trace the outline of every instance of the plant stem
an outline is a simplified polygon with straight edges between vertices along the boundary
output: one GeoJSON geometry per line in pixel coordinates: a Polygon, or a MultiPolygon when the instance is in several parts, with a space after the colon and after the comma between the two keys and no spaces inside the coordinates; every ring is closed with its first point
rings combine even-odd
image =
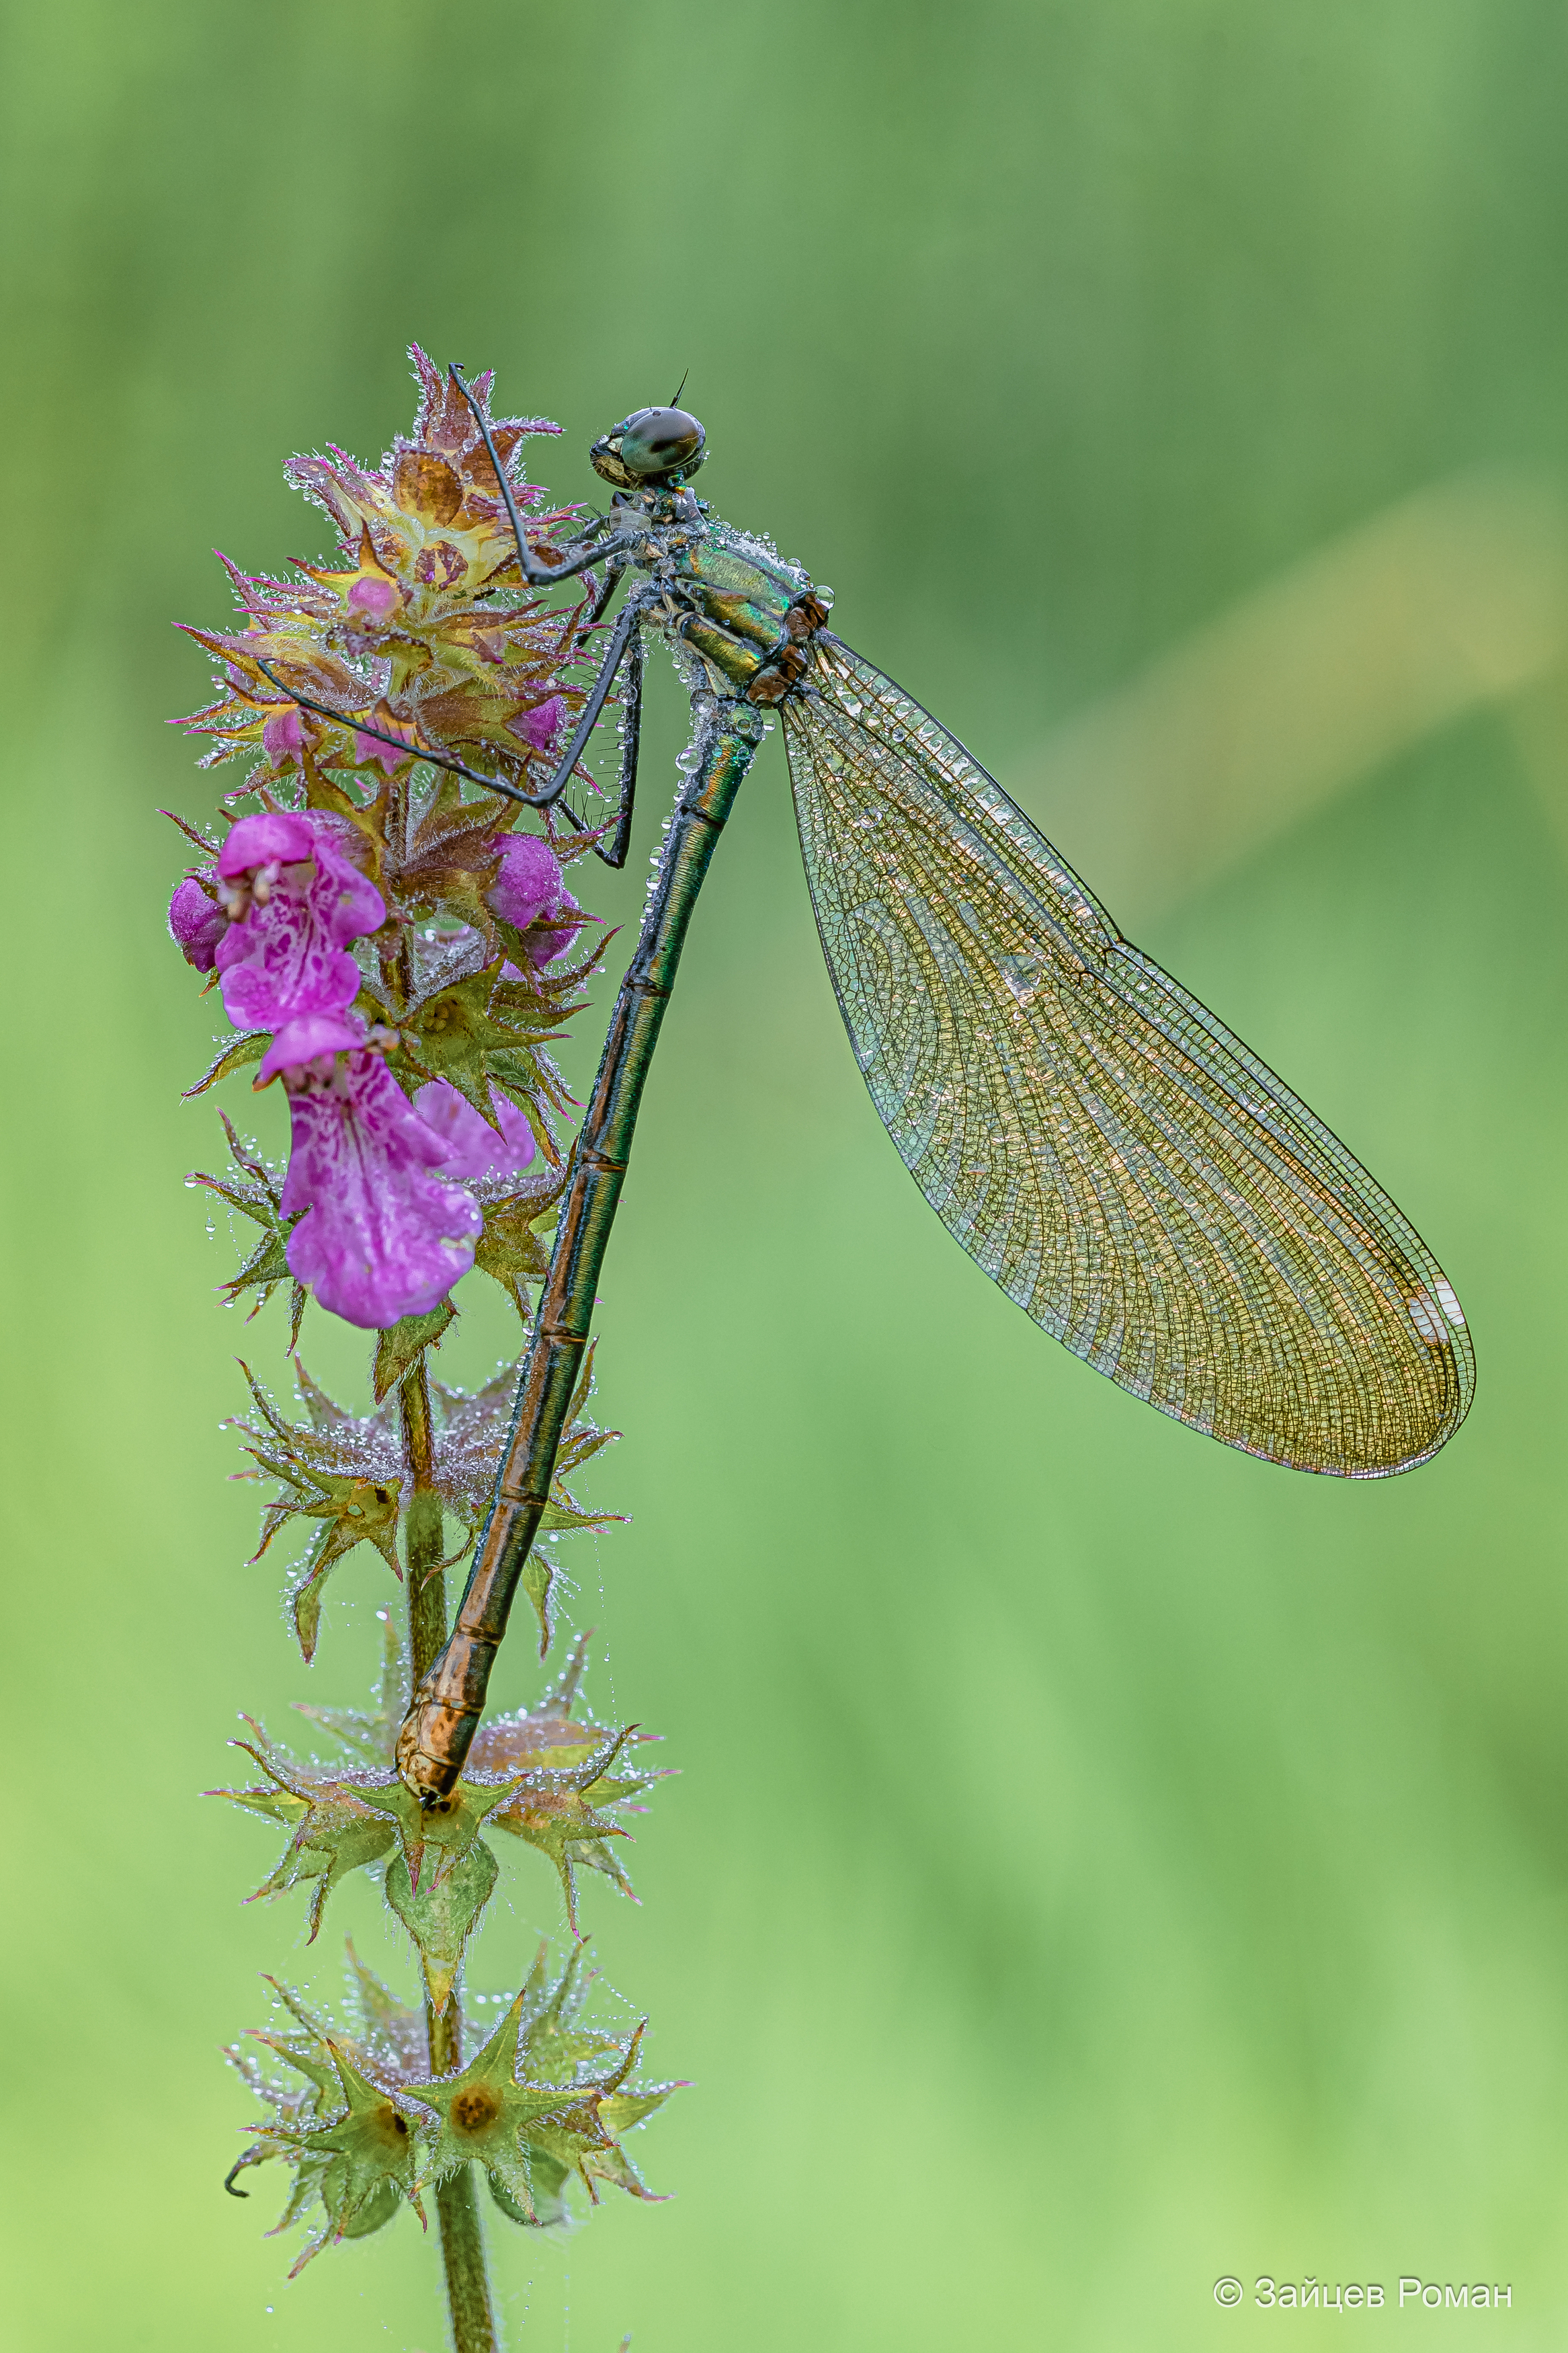
{"type": "MultiPolygon", "coordinates": [[[[405,1556],[413,1678],[416,1684],[440,1651],[447,1634],[441,1504],[434,1483],[434,1434],[424,1354],[399,1387],[399,1402],[409,1494],[405,1522],[405,1556]]],[[[497,2338],[471,2164],[439,2185],[436,2199],[455,2353],[495,2353],[497,2338]]],[[[461,2018],[456,1985],[439,2016],[426,1996],[426,2019],[431,2074],[452,2073],[461,2064],[461,2018]]]]}
{"type": "MultiPolygon", "coordinates": [[[[497,2337],[486,2269],[483,2236],[475,2194],[473,2166],[468,2163],[441,2184],[436,2194],[455,2353],[495,2353],[497,2337]]],[[[449,1999],[448,2009],[456,2005],[456,1994],[449,1999]]]]}
{"type": "Polygon", "coordinates": [[[399,1401],[406,1470],[410,1484],[405,1520],[405,1568],[413,1683],[416,1686],[445,1642],[447,1637],[445,1580],[442,1572],[442,1507],[435,1485],[434,1432],[425,1358],[422,1353],[400,1386],[399,1401]]]}

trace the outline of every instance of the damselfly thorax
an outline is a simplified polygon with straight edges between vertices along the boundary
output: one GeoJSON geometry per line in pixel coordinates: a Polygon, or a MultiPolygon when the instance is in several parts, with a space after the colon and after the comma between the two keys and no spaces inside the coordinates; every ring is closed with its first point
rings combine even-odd
{"type": "Polygon", "coordinates": [[[831,592],[818,589],[800,568],[780,557],[766,543],[714,520],[689,491],[617,496],[612,512],[636,530],[646,517],[647,536],[630,561],[647,577],[645,617],[677,648],[686,648],[707,667],[712,690],[765,708],[778,705],[808,681],[814,640],[831,611],[831,592]]]}
{"type": "Polygon", "coordinates": [[[708,667],[713,690],[764,707],[775,705],[799,688],[809,670],[812,640],[827,617],[832,594],[817,589],[801,567],[782,558],[769,543],[719,522],[688,485],[706,456],[704,428],[689,413],[674,408],[637,413],[593,445],[590,461],[616,488],[611,527],[642,535],[629,553],[629,563],[647,577],[643,611],[673,644],[685,646],[708,667]]]}

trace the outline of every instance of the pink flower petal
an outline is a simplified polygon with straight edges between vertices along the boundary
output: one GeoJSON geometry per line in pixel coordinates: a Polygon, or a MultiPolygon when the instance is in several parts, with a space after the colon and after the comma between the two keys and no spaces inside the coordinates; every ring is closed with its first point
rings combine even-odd
{"type": "Polygon", "coordinates": [[[341,1051],[360,1047],[364,1041],[364,1022],[352,1011],[345,1014],[324,1012],[308,1014],[285,1023],[278,1031],[260,1065],[257,1083],[264,1084],[280,1072],[341,1051]]]}
{"type": "Polygon", "coordinates": [[[347,600],[350,607],[374,618],[384,619],[397,601],[398,591],[394,582],[368,576],[356,579],[349,590],[347,600]]]}
{"type": "Polygon", "coordinates": [[[230,829],[218,852],[217,871],[227,880],[271,863],[293,863],[310,859],[316,847],[316,828],[308,816],[288,811],[269,811],[239,819],[230,829]]]}
{"type": "Polygon", "coordinates": [[[303,1212],[286,1246],[289,1269],[327,1309],[363,1329],[384,1329],[406,1315],[429,1313],[471,1264],[482,1214],[468,1194],[429,1173],[446,1159],[447,1144],[418,1116],[378,1055],[363,1050],[338,1059],[325,1074],[318,1065],[285,1075],[290,1105],[293,1148],[280,1201],[285,1216],[303,1212]]]}
{"type": "Polygon", "coordinates": [[[500,840],[500,871],[489,896],[489,902],[502,918],[521,931],[558,901],[564,888],[562,869],[550,845],[542,836],[509,834],[500,840]]]}
{"type": "Polygon", "coordinates": [[[542,703],[519,714],[506,723],[509,732],[518,735],[534,750],[542,754],[553,750],[567,712],[566,702],[559,695],[552,695],[542,703]]]}
{"type": "Polygon", "coordinates": [[[215,955],[226,1010],[236,1026],[278,1030],[311,1015],[343,1015],[361,987],[361,973],[345,943],[378,929],[386,917],[383,897],[345,855],[343,822],[315,813],[270,812],[237,822],[223,846],[218,871],[230,880],[250,876],[254,897],[239,919],[231,923],[215,955]]]}
{"type": "Polygon", "coordinates": [[[531,959],[538,967],[568,953],[587,920],[580,915],[577,902],[570,892],[563,890],[557,900],[544,911],[547,918],[563,918],[539,933],[530,944],[531,959]]]}
{"type": "MultiPolygon", "coordinates": [[[[406,749],[399,749],[381,738],[355,730],[353,737],[353,754],[356,764],[378,762],[389,776],[400,763],[416,751],[417,747],[413,739],[413,729],[408,729],[405,735],[406,749]]],[[[387,732],[404,734],[404,731],[394,725],[387,732]]]]}
{"type": "Polygon", "coordinates": [[[210,971],[214,967],[217,948],[228,928],[225,910],[213,900],[195,880],[188,878],[181,882],[172,897],[168,915],[168,928],[188,962],[198,971],[210,971]]]}
{"type": "Polygon", "coordinates": [[[521,1173],[532,1162],[537,1145],[527,1117],[507,1098],[491,1090],[490,1099],[500,1124],[500,1134],[488,1124],[449,1082],[438,1079],[424,1085],[414,1099],[418,1115],[449,1146],[442,1165],[446,1175],[458,1178],[502,1177],[521,1173]]]}
{"type": "Polygon", "coordinates": [[[269,716],[263,728],[263,747],[274,768],[281,767],[291,758],[300,758],[303,748],[303,733],[301,715],[299,706],[291,704],[269,716]]]}

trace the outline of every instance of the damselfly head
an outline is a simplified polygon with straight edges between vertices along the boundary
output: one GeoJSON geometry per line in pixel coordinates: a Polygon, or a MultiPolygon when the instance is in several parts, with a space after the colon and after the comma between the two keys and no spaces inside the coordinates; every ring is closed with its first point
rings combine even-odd
{"type": "Polygon", "coordinates": [[[591,446],[591,462],[601,476],[621,489],[677,487],[697,470],[706,457],[704,427],[692,415],[677,407],[646,408],[627,417],[591,446]]]}

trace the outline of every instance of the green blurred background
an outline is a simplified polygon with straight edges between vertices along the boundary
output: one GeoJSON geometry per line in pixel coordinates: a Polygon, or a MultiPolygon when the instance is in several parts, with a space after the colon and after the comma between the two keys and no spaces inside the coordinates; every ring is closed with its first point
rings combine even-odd
{"type": "MultiPolygon", "coordinates": [[[[1568,2331],[1568,1610],[1559,1398],[1564,1332],[1568,23],[1558,0],[58,0],[10,5],[3,77],[10,1010],[5,1023],[8,2342],[20,2348],[337,2348],[443,2342],[434,2249],[409,2216],[291,2286],[273,2171],[247,2207],[219,2192],[251,2104],[215,2047],[267,2015],[257,1971],[339,1985],[339,1937],[402,1968],[368,1882],[307,1956],[297,1905],[242,1909],[275,1842],[197,1794],[243,1706],[282,1722],[288,1701],[354,1701],[369,1681],[385,1572],[367,1550],[340,1576],[316,1669],[291,1661],[271,1558],[253,1570],[256,1489],[226,1485],[236,1349],[281,1373],[273,1311],[243,1339],[210,1288],[232,1265],[181,1177],[221,1151],[211,1105],[182,1106],[213,1012],[162,933],[179,845],[154,806],[212,807],[166,718],[202,699],[205,667],[167,625],[222,620],[210,549],[271,566],[325,543],[282,480],[286,454],[334,440],[374,459],[410,417],[409,339],[499,370],[507,407],[570,428],[539,462],[586,497],[585,441],[683,370],[710,433],[705,493],[832,582],[843,632],[941,713],[1032,807],[1117,913],[1304,1092],[1437,1249],[1478,1340],[1482,1386],[1469,1425],[1434,1465],[1386,1483],[1315,1482],[1237,1456],[1156,1417],[1045,1341],[942,1234],[889,1149],[858,1083],[815,945],[775,737],[748,788],[700,912],[605,1285],[599,1405],[625,1430],[598,1496],[634,1515],[577,1543],[575,1616],[608,1651],[590,1685],[679,1767],[633,1856],[641,1908],[588,1890],[587,1919],[616,2000],[651,2017],[655,2072],[696,2084],[639,2137],[664,2206],[609,2205],[564,2249],[497,2225],[508,2342],[640,2353],[731,2348],[1208,2348],[1268,2336],[1278,2315],[1215,2309],[1220,2274],[1513,2282],[1507,2319],[1466,2321],[1546,2348],[1568,2331]]],[[[556,1909],[544,1864],[518,1851],[474,1964],[475,1983],[512,1984],[556,1909]]],[[[597,902],[624,917],[680,738],[666,679],[644,844],[597,902]]],[[[476,1299],[442,1366],[468,1376],[509,1344],[499,1293],[476,1299]]],[[[308,1321],[306,1360],[363,1394],[363,1349],[308,1321]]],[[[505,1668],[509,1701],[537,1688],[527,1659],[505,1668]]]]}

